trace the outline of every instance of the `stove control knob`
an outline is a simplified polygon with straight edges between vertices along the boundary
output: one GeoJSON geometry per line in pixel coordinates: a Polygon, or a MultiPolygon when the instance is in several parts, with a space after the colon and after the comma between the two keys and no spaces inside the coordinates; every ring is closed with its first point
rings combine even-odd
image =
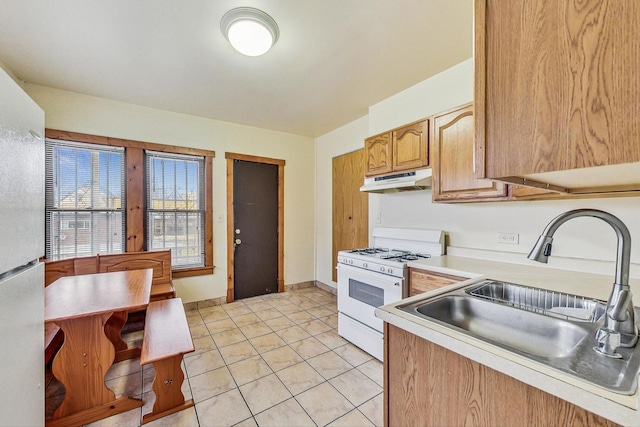
{"type": "Polygon", "coordinates": [[[391,274],[393,273],[393,269],[392,268],[388,268],[387,271],[390,275],[391,274]]]}
{"type": "Polygon", "coordinates": [[[353,260],[349,260],[349,264],[352,265],[353,265],[353,260]]]}
{"type": "Polygon", "coordinates": [[[365,261],[365,263],[363,263],[363,267],[366,268],[368,267],[368,265],[365,261]]]}
{"type": "Polygon", "coordinates": [[[385,268],[381,266],[380,269],[380,271],[384,273],[385,272],[385,268]]]}

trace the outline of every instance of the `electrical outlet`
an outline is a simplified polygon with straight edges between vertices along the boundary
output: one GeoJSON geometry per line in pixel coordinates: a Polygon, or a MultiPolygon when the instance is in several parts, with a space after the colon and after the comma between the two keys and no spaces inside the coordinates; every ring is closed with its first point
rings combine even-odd
{"type": "Polygon", "coordinates": [[[505,233],[502,232],[498,233],[498,242],[501,243],[514,244],[518,244],[519,242],[519,234],[517,233],[505,233]]]}
{"type": "Polygon", "coordinates": [[[376,225],[380,225],[382,222],[382,216],[381,212],[376,213],[375,222],[376,225]]]}

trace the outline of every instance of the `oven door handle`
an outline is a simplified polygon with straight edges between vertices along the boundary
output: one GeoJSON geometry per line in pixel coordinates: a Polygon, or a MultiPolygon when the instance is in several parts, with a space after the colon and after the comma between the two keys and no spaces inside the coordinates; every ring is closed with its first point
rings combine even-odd
{"type": "Polygon", "coordinates": [[[381,280],[381,277],[384,276],[383,280],[396,281],[394,284],[396,286],[403,286],[404,278],[393,276],[388,275],[381,273],[371,272],[368,270],[339,263],[336,268],[339,270],[356,273],[358,275],[369,277],[375,280],[381,280]]]}

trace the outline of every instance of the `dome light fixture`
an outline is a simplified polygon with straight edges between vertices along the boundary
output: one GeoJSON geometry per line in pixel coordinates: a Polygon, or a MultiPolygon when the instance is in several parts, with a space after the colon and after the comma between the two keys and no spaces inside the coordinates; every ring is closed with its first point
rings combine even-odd
{"type": "Polygon", "coordinates": [[[265,54],[277,42],[279,35],[279,30],[277,25],[273,18],[264,12],[255,8],[243,7],[239,7],[229,11],[221,18],[221,31],[230,44],[239,52],[247,56],[259,56],[265,54]]]}

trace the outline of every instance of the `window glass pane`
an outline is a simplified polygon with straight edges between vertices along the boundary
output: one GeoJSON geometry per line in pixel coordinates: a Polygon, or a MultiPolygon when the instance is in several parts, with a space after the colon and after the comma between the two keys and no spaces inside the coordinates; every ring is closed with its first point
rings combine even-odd
{"type": "Polygon", "coordinates": [[[123,252],[125,239],[124,206],[125,199],[124,182],[124,149],[117,147],[107,147],[96,145],[46,139],[46,146],[46,257],[53,260],[72,257],[123,252]]]}
{"type": "Polygon", "coordinates": [[[168,248],[172,249],[172,268],[182,268],[204,266],[204,184],[204,157],[180,155],[147,151],[147,250],[156,250],[168,248]]]}

